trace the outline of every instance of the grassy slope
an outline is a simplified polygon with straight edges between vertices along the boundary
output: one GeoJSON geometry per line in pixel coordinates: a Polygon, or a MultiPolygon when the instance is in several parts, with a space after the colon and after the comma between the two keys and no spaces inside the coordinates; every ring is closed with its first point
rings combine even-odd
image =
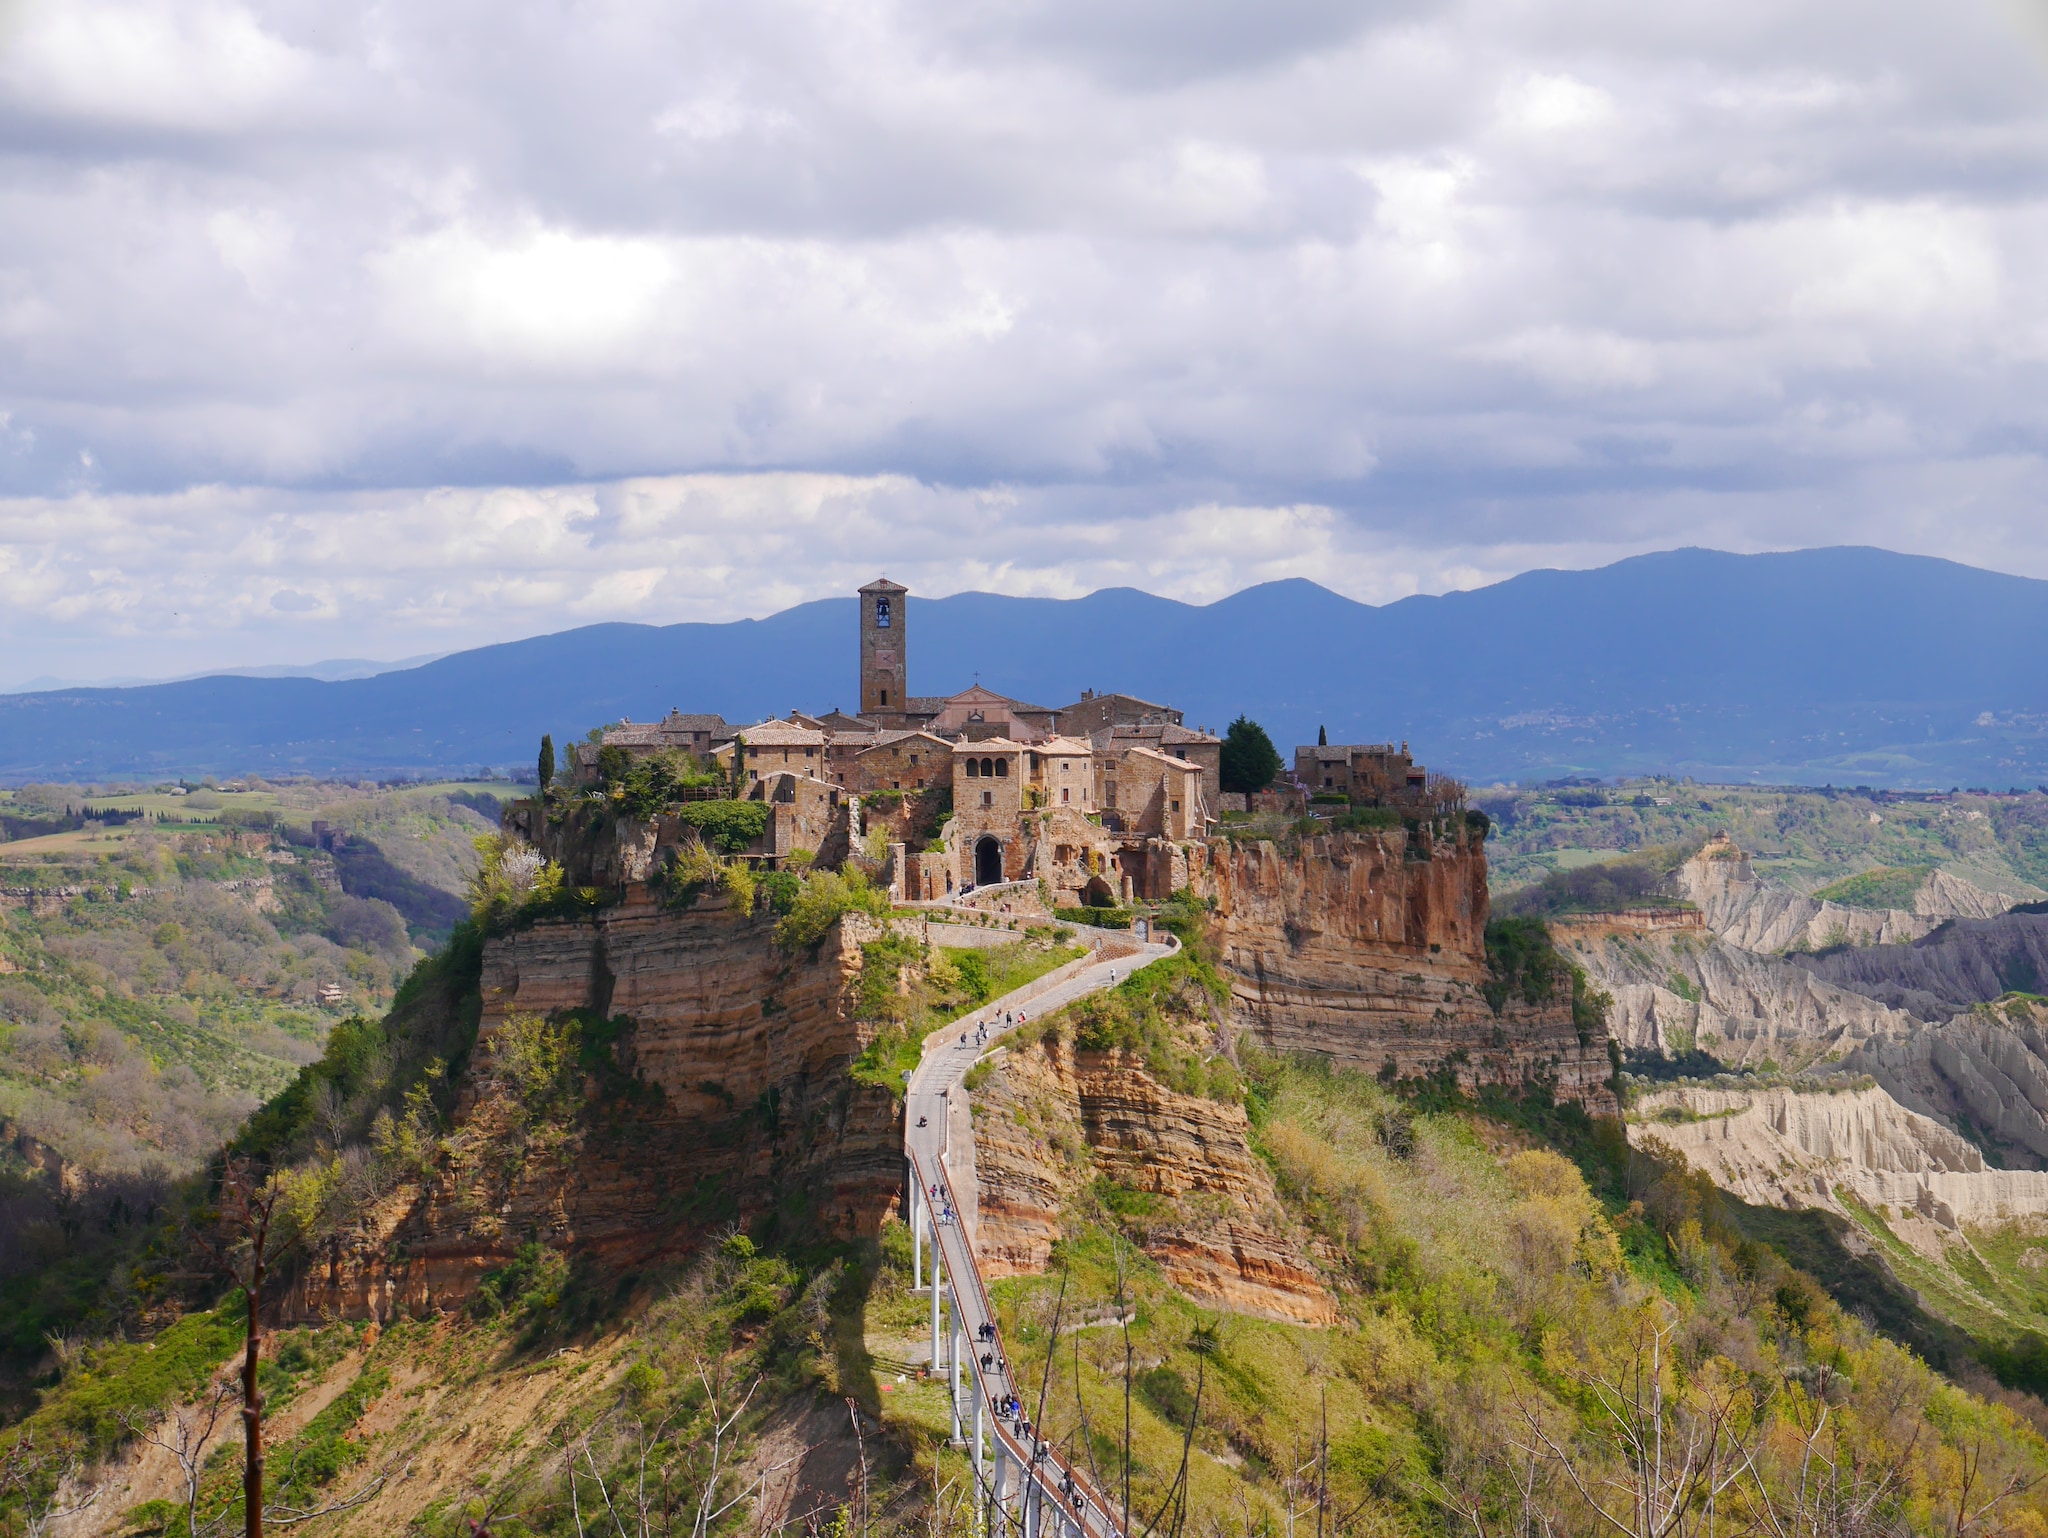
{"type": "Polygon", "coordinates": [[[1084,948],[1061,944],[1048,933],[989,948],[934,948],[930,957],[915,943],[891,938],[868,946],[867,973],[861,1004],[862,1018],[886,1022],[852,1068],[854,1080],[903,1094],[903,1073],[917,1068],[927,1037],[988,1003],[1085,954],[1084,948]],[[914,978],[907,993],[896,993],[898,969],[908,967],[914,978]]]}
{"type": "Polygon", "coordinates": [[[1487,852],[1496,892],[1525,884],[1551,869],[1583,864],[1608,852],[1682,843],[1725,830],[1746,850],[1771,852],[1759,868],[1802,891],[1826,885],[1875,867],[1941,867],[1992,889],[2033,894],[2048,888],[2048,795],[2032,794],[2016,800],[1964,796],[1951,803],[1878,803],[1852,792],[1762,790],[1649,780],[1616,787],[1542,790],[1487,789],[1473,798],[1495,821],[1487,852]],[[1634,804],[1652,796],[1670,800],[1666,808],[1634,804]]]}

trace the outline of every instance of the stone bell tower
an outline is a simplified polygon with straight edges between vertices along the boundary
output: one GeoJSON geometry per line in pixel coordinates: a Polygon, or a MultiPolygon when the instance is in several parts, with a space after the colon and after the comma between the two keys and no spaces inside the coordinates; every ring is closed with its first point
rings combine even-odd
{"type": "Polygon", "coordinates": [[[900,715],[908,701],[906,625],[908,589],[883,577],[859,589],[860,621],[860,714],[878,716],[900,715]]]}

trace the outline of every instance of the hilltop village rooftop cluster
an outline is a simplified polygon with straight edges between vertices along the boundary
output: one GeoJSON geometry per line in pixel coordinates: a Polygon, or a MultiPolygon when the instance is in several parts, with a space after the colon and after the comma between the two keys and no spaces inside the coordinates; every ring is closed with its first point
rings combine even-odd
{"type": "Polygon", "coordinates": [[[633,760],[680,752],[712,766],[743,799],[764,803],[771,816],[747,855],[773,865],[805,851],[823,860],[828,849],[886,823],[893,834],[887,868],[892,896],[916,902],[1018,881],[1043,885],[1060,904],[1104,906],[1172,891],[1174,847],[1206,835],[1225,814],[1262,810],[1300,813],[1312,799],[1378,806],[1419,805],[1427,796],[1427,777],[1401,744],[1303,746],[1295,751],[1294,773],[1250,794],[1223,789],[1223,738],[1186,725],[1182,710],[1126,694],[1088,692],[1062,708],[1031,704],[978,685],[947,696],[914,696],[908,689],[909,590],[882,578],[859,591],[859,712],[791,713],[745,726],[678,709],[658,723],[621,722],[575,750],[571,771],[578,787],[596,787],[633,760]]]}

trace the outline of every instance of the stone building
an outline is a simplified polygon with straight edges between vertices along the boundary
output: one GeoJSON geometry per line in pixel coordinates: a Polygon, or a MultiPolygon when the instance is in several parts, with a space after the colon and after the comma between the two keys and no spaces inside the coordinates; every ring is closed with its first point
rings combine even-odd
{"type": "Polygon", "coordinates": [[[1211,818],[1202,795],[1202,772],[1198,765],[1140,746],[1097,756],[1103,823],[1122,832],[1179,840],[1203,835],[1211,818]]]}
{"type": "Polygon", "coordinates": [[[644,758],[668,751],[680,751],[707,758],[719,743],[729,741],[733,732],[718,714],[685,713],[675,708],[660,723],[635,723],[627,719],[605,729],[599,743],[579,743],[570,750],[569,778],[579,785],[595,784],[598,779],[598,755],[601,747],[623,748],[632,758],[644,758]]]}
{"type": "Polygon", "coordinates": [[[1406,742],[1399,744],[1299,746],[1295,751],[1295,775],[1311,795],[1344,795],[1355,805],[1390,806],[1417,804],[1423,800],[1428,777],[1424,769],[1411,761],[1406,742]]]}
{"type": "Polygon", "coordinates": [[[1085,814],[1099,808],[1095,771],[1096,751],[1087,741],[1057,735],[1034,745],[1026,752],[1027,779],[1036,791],[1035,804],[1042,807],[1068,807],[1085,814]]]}
{"type": "Polygon", "coordinates": [[[1097,752],[1117,753],[1132,747],[1144,747],[1161,754],[1195,764],[1202,774],[1202,797],[1212,812],[1219,808],[1221,739],[1206,732],[1195,730],[1173,722],[1118,723],[1098,730],[1088,739],[1097,752]]]}
{"type": "Polygon", "coordinates": [[[859,794],[888,790],[920,790],[947,784],[952,780],[954,744],[928,731],[886,731],[864,738],[851,738],[849,745],[861,744],[847,757],[841,759],[838,738],[832,743],[833,765],[838,783],[859,794]]]}
{"type": "Polygon", "coordinates": [[[1109,727],[1165,724],[1183,726],[1183,714],[1180,710],[1120,693],[1099,694],[1092,690],[1084,690],[1079,700],[1057,711],[1057,730],[1066,735],[1088,737],[1109,727]]]}
{"type": "Polygon", "coordinates": [[[882,577],[860,589],[859,648],[860,715],[881,720],[906,709],[909,703],[907,683],[907,588],[882,577]]]}
{"type": "Polygon", "coordinates": [[[768,825],[752,853],[778,865],[800,850],[816,855],[837,843],[842,859],[849,839],[848,807],[842,789],[808,774],[793,771],[769,770],[750,783],[746,799],[764,801],[770,812],[768,825]]]}
{"type": "Polygon", "coordinates": [[[1014,819],[1025,807],[1025,746],[1007,739],[986,739],[954,743],[952,784],[956,814],[971,808],[1014,819]]]}
{"type": "Polygon", "coordinates": [[[1026,741],[1052,735],[1056,713],[1048,708],[1019,701],[977,684],[959,693],[934,702],[939,708],[924,724],[927,730],[950,736],[959,735],[974,739],[1004,737],[1026,741]]]}
{"type": "Polygon", "coordinates": [[[735,751],[743,744],[743,763],[749,782],[776,771],[796,772],[823,780],[828,773],[826,759],[827,736],[820,728],[773,718],[755,725],[741,728],[713,755],[716,762],[730,772],[735,751]]]}

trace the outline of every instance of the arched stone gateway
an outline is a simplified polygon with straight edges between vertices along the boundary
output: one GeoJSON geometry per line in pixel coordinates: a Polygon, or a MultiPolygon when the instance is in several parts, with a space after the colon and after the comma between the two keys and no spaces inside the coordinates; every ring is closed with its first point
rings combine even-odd
{"type": "Polygon", "coordinates": [[[1082,899],[1085,906],[1107,908],[1116,906],[1116,894],[1104,877],[1098,874],[1090,879],[1083,891],[1082,899]]]}
{"type": "Polygon", "coordinates": [[[975,884],[979,886],[1000,883],[1003,879],[1003,862],[1001,841],[993,835],[983,835],[975,844],[975,884]]]}

